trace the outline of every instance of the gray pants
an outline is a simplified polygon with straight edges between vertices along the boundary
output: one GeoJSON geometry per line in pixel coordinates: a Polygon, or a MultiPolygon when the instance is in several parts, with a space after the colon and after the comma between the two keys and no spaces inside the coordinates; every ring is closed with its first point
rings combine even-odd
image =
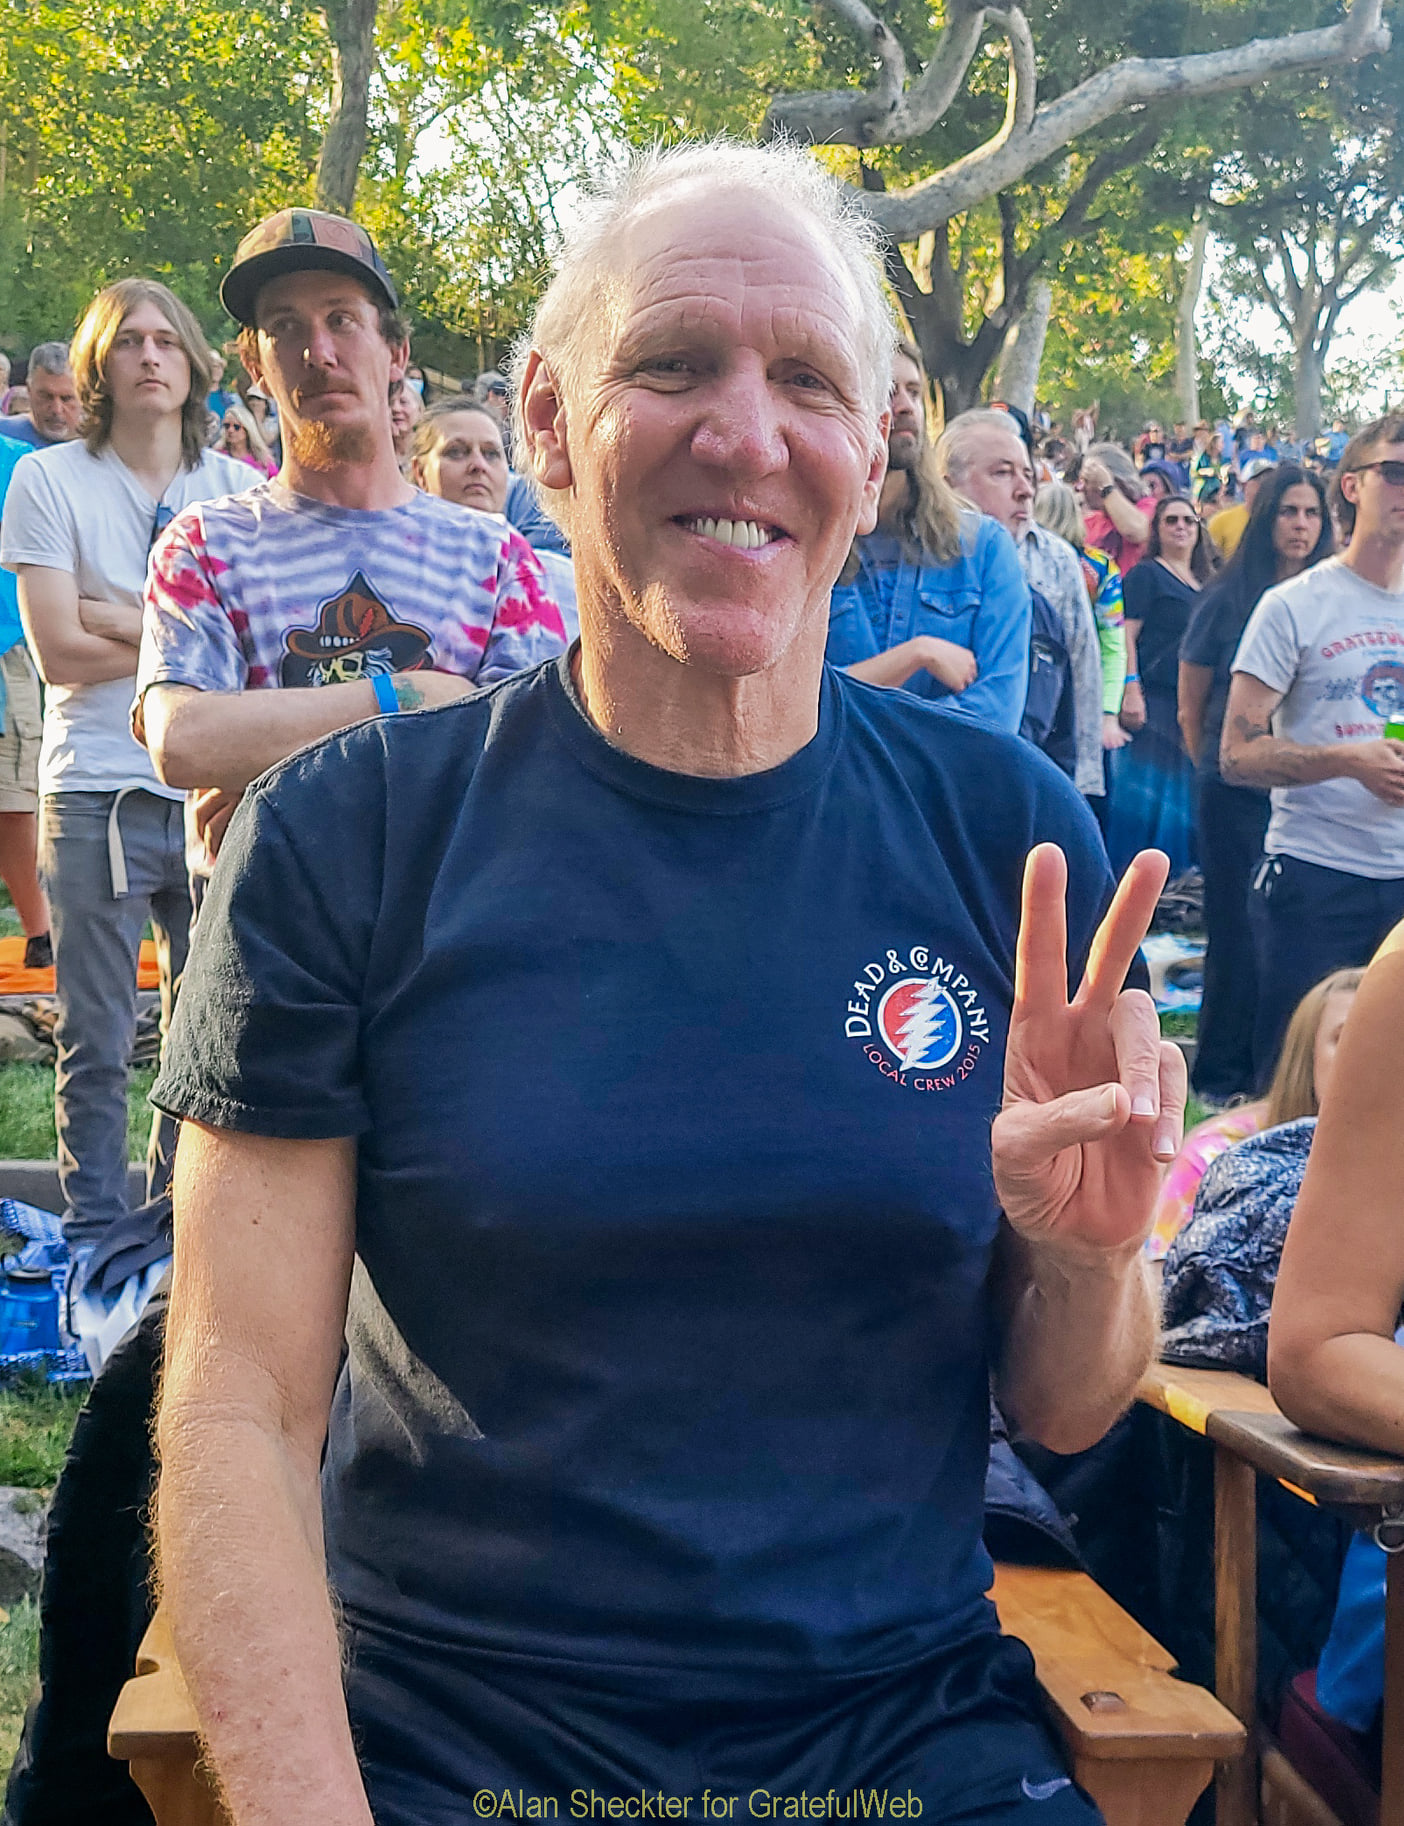
{"type": "MultiPolygon", "coordinates": [[[[55,1109],[60,1183],[65,1200],[64,1231],[71,1248],[95,1243],[109,1224],[127,1215],[127,1081],[136,1027],[139,946],[146,920],[151,919],[159,964],[163,1039],[187,952],[191,906],[184,856],[182,804],[139,789],[122,796],[113,822],[114,793],[64,792],[42,797],[39,829],[39,869],[51,905],[58,1002],[55,1109]]],[[[168,1186],[176,1124],[158,1113],[153,1122],[147,1158],[147,1197],[159,1195],[168,1186]]]]}

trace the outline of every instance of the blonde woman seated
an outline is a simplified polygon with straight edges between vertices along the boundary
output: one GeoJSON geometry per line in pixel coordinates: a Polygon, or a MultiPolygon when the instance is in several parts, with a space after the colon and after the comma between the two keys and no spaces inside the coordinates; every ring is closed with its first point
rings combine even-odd
{"type": "Polygon", "coordinates": [[[1146,1251],[1150,1260],[1161,1261],[1189,1220],[1204,1173],[1214,1159],[1249,1136],[1318,1113],[1343,1028],[1364,972],[1356,968],[1335,971],[1313,987],[1301,1000],[1291,1019],[1267,1096],[1224,1111],[1190,1130],[1164,1181],[1146,1251]]]}
{"type": "MultiPolygon", "coordinates": [[[[436,402],[421,414],[412,431],[409,479],[426,492],[475,510],[504,517],[511,473],[499,420],[484,406],[451,397],[436,402]]],[[[574,640],[579,630],[572,562],[557,552],[533,547],[561,612],[568,639],[574,640]]]]}

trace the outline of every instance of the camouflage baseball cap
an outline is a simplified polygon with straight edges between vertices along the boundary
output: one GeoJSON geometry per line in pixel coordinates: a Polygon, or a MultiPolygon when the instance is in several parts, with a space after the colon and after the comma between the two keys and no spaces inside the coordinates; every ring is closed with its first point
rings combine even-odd
{"type": "Polygon", "coordinates": [[[220,298],[229,314],[242,324],[252,326],[254,306],[259,289],[270,280],[286,273],[311,270],[329,270],[347,273],[363,282],[377,299],[398,310],[398,300],[392,280],[372,240],[364,229],[345,217],[314,209],[293,207],[268,216],[243,237],[220,288],[220,298]]]}

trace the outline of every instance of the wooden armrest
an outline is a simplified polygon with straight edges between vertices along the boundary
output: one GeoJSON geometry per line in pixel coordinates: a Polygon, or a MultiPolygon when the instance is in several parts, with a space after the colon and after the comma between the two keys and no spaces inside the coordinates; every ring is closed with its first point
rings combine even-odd
{"type": "Polygon", "coordinates": [[[1038,1680],[1072,1755],[1100,1761],[1163,1760],[1223,1761],[1239,1754],[1245,1746],[1245,1728],[1209,1692],[1173,1678],[1174,1659],[1087,1575],[1069,1570],[1001,1565],[996,1568],[993,1596],[1003,1629],[1025,1641],[1034,1655],[1038,1680]]]}
{"type": "Polygon", "coordinates": [[[1235,1372],[1192,1368],[1157,1362],[1148,1369],[1137,1390],[1137,1398],[1201,1435],[1207,1433],[1209,1418],[1225,1410],[1241,1413],[1276,1414],[1281,1413],[1266,1386],[1235,1372]]]}
{"type": "Polygon", "coordinates": [[[165,1614],[158,1608],[138,1648],[135,1677],[125,1683],[108,1724],[108,1750],[112,1757],[125,1760],[199,1753],[199,1732],[195,1709],[178,1664],[165,1614]]]}
{"type": "Polygon", "coordinates": [[[1404,1459],[1328,1442],[1302,1432],[1282,1414],[1267,1388],[1234,1372],[1187,1368],[1158,1362],[1149,1369],[1138,1388],[1138,1398],[1314,1501],[1340,1508],[1373,1512],[1404,1503],[1404,1459]]]}
{"type": "Polygon", "coordinates": [[[1280,1479],[1320,1503],[1347,1508],[1378,1511],[1404,1502],[1404,1459],[1325,1441],[1301,1431],[1279,1412],[1222,1412],[1211,1417],[1207,1431],[1211,1440],[1226,1447],[1259,1470],[1280,1479]]]}

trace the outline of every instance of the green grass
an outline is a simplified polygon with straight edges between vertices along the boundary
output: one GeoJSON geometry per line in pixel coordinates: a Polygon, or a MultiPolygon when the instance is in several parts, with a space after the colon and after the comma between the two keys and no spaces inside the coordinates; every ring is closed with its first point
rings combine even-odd
{"type": "Polygon", "coordinates": [[[58,1477],[87,1384],[51,1384],[38,1374],[21,1377],[0,1390],[0,1484],[47,1493],[58,1477]]]}
{"type": "Polygon", "coordinates": [[[10,1607],[8,1620],[0,1624],[0,1770],[8,1772],[18,1746],[25,1711],[33,1694],[38,1672],[39,1614],[37,1602],[27,1598],[10,1607]]]}
{"type": "MultiPolygon", "coordinates": [[[[53,1159],[56,1149],[53,1107],[54,1069],[49,1065],[12,1063],[0,1066],[0,1159],[53,1159]]],[[[139,1161],[144,1158],[153,1110],[146,1100],[155,1075],[154,1067],[141,1067],[131,1073],[128,1090],[128,1160],[139,1161]]]]}
{"type": "MultiPolygon", "coordinates": [[[[0,1389],[0,1483],[33,1491],[35,1507],[43,1505],[58,1475],[87,1385],[53,1386],[38,1376],[27,1376],[0,1389]]],[[[0,1772],[7,1772],[18,1744],[25,1710],[32,1696],[38,1669],[39,1614],[35,1601],[23,1599],[9,1607],[8,1619],[0,1622],[0,1772]]]]}

